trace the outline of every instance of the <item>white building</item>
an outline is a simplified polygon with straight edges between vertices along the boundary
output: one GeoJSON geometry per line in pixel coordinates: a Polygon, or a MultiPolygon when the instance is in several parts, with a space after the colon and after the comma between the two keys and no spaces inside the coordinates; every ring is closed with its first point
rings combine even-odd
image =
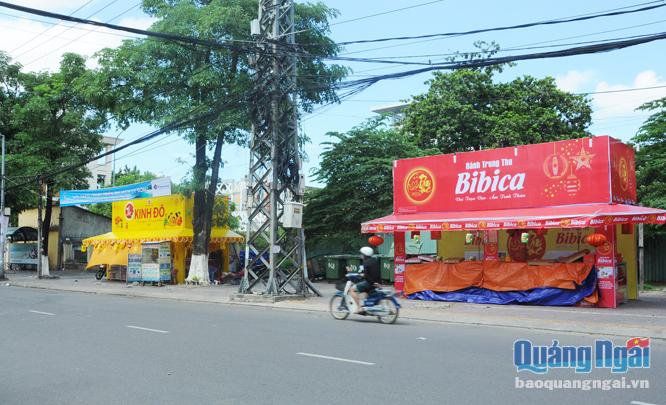
{"type": "MultiPolygon", "coordinates": [[[[233,214],[240,220],[240,230],[245,231],[248,218],[248,205],[253,203],[247,199],[248,187],[248,181],[245,179],[240,180],[224,179],[219,182],[217,189],[217,194],[229,196],[230,202],[234,203],[236,209],[233,214]]],[[[260,215],[255,218],[255,225],[259,225],[263,222],[265,217],[260,215]]]]}
{"type": "MultiPolygon", "coordinates": [[[[98,189],[111,185],[112,175],[114,168],[114,154],[108,155],[88,164],[87,166],[91,173],[91,177],[88,179],[89,189],[98,189]]],[[[119,144],[124,140],[117,137],[102,136],[103,152],[108,152],[114,149],[119,144]]]]}
{"type": "Polygon", "coordinates": [[[229,197],[230,202],[234,204],[235,206],[234,216],[239,217],[241,230],[245,230],[245,226],[248,218],[246,202],[247,188],[247,180],[240,180],[222,179],[218,185],[217,190],[217,195],[224,195],[229,197]]]}
{"type": "Polygon", "coordinates": [[[400,127],[401,123],[404,118],[404,109],[410,104],[406,103],[397,103],[397,104],[375,107],[371,109],[371,111],[378,114],[387,115],[391,121],[391,124],[395,127],[400,127]]]}

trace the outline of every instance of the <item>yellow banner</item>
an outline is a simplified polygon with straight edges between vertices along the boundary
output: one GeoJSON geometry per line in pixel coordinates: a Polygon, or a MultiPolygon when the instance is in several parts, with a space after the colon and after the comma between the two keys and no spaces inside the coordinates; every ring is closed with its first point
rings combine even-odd
{"type": "Polygon", "coordinates": [[[119,234],[137,232],[172,230],[192,228],[192,215],[193,199],[180,195],[130,200],[126,201],[114,202],[112,207],[113,219],[112,230],[115,234],[119,234]]]}

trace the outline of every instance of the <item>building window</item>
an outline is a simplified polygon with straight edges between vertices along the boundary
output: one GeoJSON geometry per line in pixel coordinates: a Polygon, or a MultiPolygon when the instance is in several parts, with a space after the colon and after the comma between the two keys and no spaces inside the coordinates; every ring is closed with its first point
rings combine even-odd
{"type": "Polygon", "coordinates": [[[102,188],[105,186],[106,182],[106,176],[102,174],[98,174],[97,177],[97,186],[98,188],[102,188]]]}

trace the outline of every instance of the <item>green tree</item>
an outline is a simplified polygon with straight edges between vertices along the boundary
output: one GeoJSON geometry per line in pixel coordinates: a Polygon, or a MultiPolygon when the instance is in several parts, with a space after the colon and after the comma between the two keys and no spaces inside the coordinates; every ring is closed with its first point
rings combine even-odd
{"type": "Polygon", "coordinates": [[[571,94],[558,89],[552,76],[540,79],[529,76],[524,76],[505,83],[496,82],[496,74],[502,71],[502,66],[479,69],[463,69],[448,73],[435,73],[434,78],[428,81],[429,89],[425,94],[415,96],[404,112],[403,131],[416,137],[418,145],[422,147],[435,148],[444,153],[484,149],[552,141],[587,136],[591,118],[591,108],[588,100],[583,96],[571,94]]]}
{"type": "MultiPolygon", "coordinates": [[[[636,174],[638,187],[637,191],[639,201],[646,206],[666,209],[666,97],[641,105],[638,110],[654,112],[643,124],[636,135],[632,140],[638,148],[636,155],[636,174]]],[[[648,234],[664,234],[666,231],[663,226],[649,227],[648,234]]]]}
{"type": "MultiPolygon", "coordinates": [[[[213,120],[200,121],[178,131],[194,145],[195,162],[192,179],[195,192],[193,257],[192,268],[206,281],[205,262],[209,243],[214,203],[214,194],[220,167],[223,143],[245,143],[250,127],[250,104],[247,99],[254,85],[251,75],[253,70],[249,61],[255,51],[247,52],[247,44],[254,42],[250,35],[250,22],[257,17],[257,0],[143,0],[143,11],[157,20],[150,30],[201,38],[231,45],[223,47],[192,46],[150,38],[125,41],[118,49],[106,49],[99,54],[103,80],[97,83],[99,97],[115,110],[115,115],[123,126],[135,120],[161,126],[179,119],[188,111],[204,112],[214,110],[216,114],[213,120]],[[214,152],[211,160],[207,155],[208,149],[214,152]]],[[[301,109],[310,110],[314,104],[337,100],[330,85],[345,76],[346,69],[336,65],[326,64],[322,58],[336,54],[338,47],[325,35],[329,32],[328,19],[337,13],[322,3],[307,4],[297,3],[295,7],[295,27],[297,43],[308,43],[307,50],[313,57],[298,58],[298,97],[301,109]]]]}
{"type": "MultiPolygon", "coordinates": [[[[86,90],[92,74],[85,66],[85,59],[78,55],[69,53],[63,56],[58,72],[20,73],[19,78],[21,93],[12,109],[11,124],[15,131],[8,143],[8,166],[12,172],[25,178],[35,177],[56,171],[88,159],[98,154],[102,147],[100,138],[109,125],[103,110],[97,108],[95,103],[86,96],[86,90]]],[[[74,189],[87,187],[90,173],[85,165],[42,179],[46,189],[43,231],[43,254],[48,256],[48,241],[54,191],[63,188],[74,189]]],[[[13,190],[17,209],[25,208],[34,203],[35,197],[27,198],[26,195],[34,194],[36,184],[30,184],[26,188],[13,190]],[[19,203],[22,198],[26,199],[19,203]]]]}
{"type": "Polygon", "coordinates": [[[327,148],[322,154],[320,167],[315,173],[316,179],[326,185],[320,189],[310,189],[306,194],[304,214],[304,224],[309,250],[318,246],[337,246],[343,251],[356,251],[364,242],[364,238],[360,233],[361,222],[392,213],[393,190],[392,177],[392,162],[397,159],[424,156],[437,153],[436,150],[423,149],[414,144],[410,137],[388,126],[384,117],[367,121],[345,133],[332,132],[327,134],[336,142],[326,142],[327,148]]]}
{"type": "MultiPolygon", "coordinates": [[[[140,171],[136,166],[132,168],[126,166],[114,174],[114,186],[120,186],[133,184],[152,180],[158,178],[157,175],[149,171],[140,171]]],[[[90,211],[112,218],[112,203],[101,203],[90,206],[90,211]]]]}
{"type": "MultiPolygon", "coordinates": [[[[16,135],[21,130],[12,122],[15,109],[21,97],[23,89],[21,78],[20,65],[12,63],[11,58],[5,53],[0,50],[0,134],[4,135],[8,144],[16,135]]],[[[12,216],[25,209],[36,205],[36,198],[24,190],[18,190],[11,187],[24,181],[26,177],[19,177],[19,173],[15,171],[12,162],[12,151],[8,147],[7,154],[7,168],[6,187],[10,188],[6,195],[6,205],[12,208],[12,216]]]]}

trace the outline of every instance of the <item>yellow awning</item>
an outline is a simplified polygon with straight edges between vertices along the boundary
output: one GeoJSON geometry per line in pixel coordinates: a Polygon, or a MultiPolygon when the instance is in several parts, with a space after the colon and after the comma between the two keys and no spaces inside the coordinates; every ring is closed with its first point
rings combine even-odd
{"type": "Polygon", "coordinates": [[[91,268],[96,266],[105,265],[111,266],[116,265],[127,266],[128,260],[128,254],[141,254],[141,243],[127,244],[124,245],[120,243],[116,245],[101,245],[95,246],[87,263],[86,268],[91,268]]]}
{"type": "MultiPolygon", "coordinates": [[[[135,232],[130,235],[129,234],[117,235],[111,232],[84,239],[82,242],[83,250],[90,246],[94,247],[93,251],[86,267],[89,268],[101,265],[120,265],[127,266],[128,257],[128,253],[141,254],[141,242],[156,242],[167,241],[191,244],[193,237],[193,233],[191,229],[169,229],[159,232],[135,232]]],[[[211,231],[211,244],[217,244],[240,243],[244,241],[243,237],[228,229],[224,228],[213,228],[211,231]]]]}
{"type": "MultiPolygon", "coordinates": [[[[166,241],[191,243],[193,238],[193,233],[191,229],[166,229],[159,232],[134,232],[130,234],[115,234],[111,232],[84,239],[82,242],[83,247],[123,244],[131,244],[135,242],[153,242],[166,241]]],[[[211,243],[219,243],[223,244],[234,243],[241,243],[245,240],[242,236],[226,228],[213,228],[211,231],[211,243]]]]}

